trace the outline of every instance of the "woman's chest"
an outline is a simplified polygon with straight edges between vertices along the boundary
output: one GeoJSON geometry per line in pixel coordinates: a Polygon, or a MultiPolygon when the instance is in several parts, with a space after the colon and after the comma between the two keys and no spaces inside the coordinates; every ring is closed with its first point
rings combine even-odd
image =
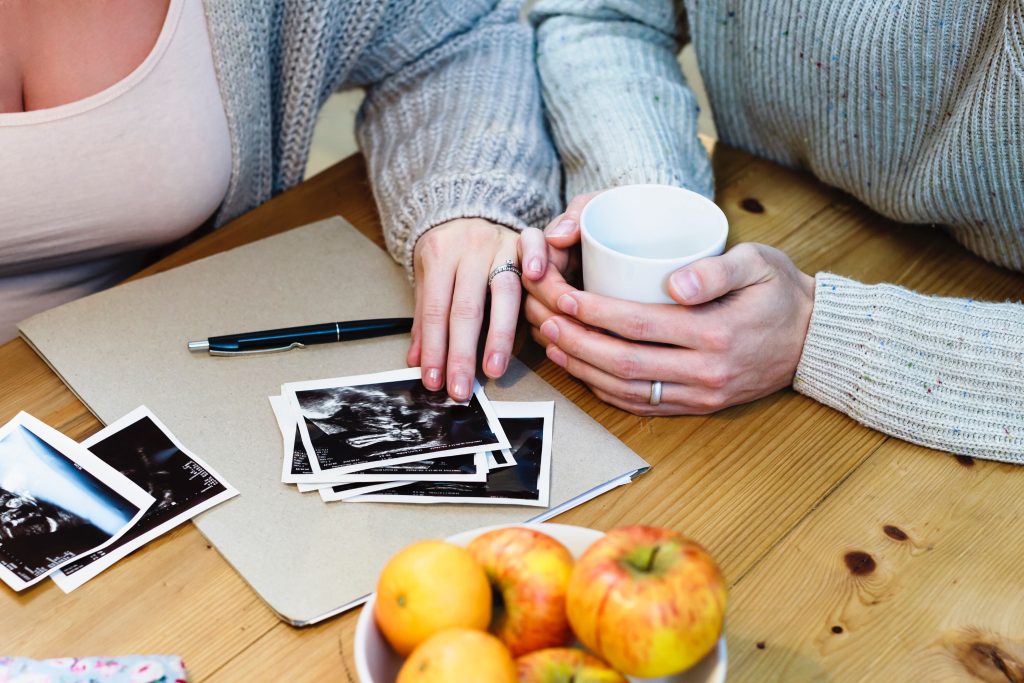
{"type": "Polygon", "coordinates": [[[163,27],[170,0],[86,0],[71,2],[64,0],[4,0],[0,5],[0,112],[28,111],[49,108],[79,100],[99,92],[124,78],[140,65],[152,49],[163,27]]]}
{"type": "Polygon", "coordinates": [[[14,113],[0,113],[0,221],[0,273],[29,272],[152,247],[178,239],[202,224],[222,203],[231,177],[232,153],[229,134],[200,0],[172,0],[165,24],[150,53],[128,76],[107,88],[82,99],[52,108],[14,113]]]}

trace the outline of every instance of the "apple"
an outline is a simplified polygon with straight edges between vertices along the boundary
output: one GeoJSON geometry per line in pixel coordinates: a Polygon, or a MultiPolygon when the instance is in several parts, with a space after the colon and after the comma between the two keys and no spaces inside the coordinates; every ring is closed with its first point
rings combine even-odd
{"type": "Polygon", "coordinates": [[[490,630],[503,642],[516,657],[536,650],[567,645],[573,641],[565,609],[567,588],[573,565],[572,555],[560,542],[536,530],[520,527],[509,527],[486,532],[469,543],[467,549],[483,568],[492,587],[494,606],[490,630]]]}
{"type": "Polygon", "coordinates": [[[520,657],[515,661],[519,683],[628,683],[625,678],[601,660],[594,656],[577,649],[569,648],[550,648],[536,651],[520,657]]]}
{"type": "Polygon", "coordinates": [[[614,530],[591,545],[577,561],[570,580],[567,597],[568,618],[579,640],[618,671],[631,676],[650,678],[673,675],[686,670],[702,659],[716,644],[721,634],[726,606],[726,588],[724,578],[712,558],[697,544],[671,529],[634,526],[614,530]]]}

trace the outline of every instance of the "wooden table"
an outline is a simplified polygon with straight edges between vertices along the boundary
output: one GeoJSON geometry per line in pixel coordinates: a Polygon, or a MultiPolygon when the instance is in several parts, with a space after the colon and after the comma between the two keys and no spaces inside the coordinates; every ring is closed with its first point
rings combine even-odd
{"type": "MultiPolygon", "coordinates": [[[[708,417],[640,419],[603,404],[553,364],[531,343],[519,354],[534,369],[655,466],[651,474],[561,516],[556,521],[605,529],[635,523],[674,526],[701,541],[718,559],[732,585],[727,627],[731,680],[925,681],[943,680],[1024,681],[1024,470],[919,448],[865,428],[841,414],[790,391],[708,417]]],[[[182,654],[198,682],[357,680],[352,655],[355,612],[300,631],[281,623],[190,524],[143,548],[68,597],[48,581],[19,595],[0,587],[0,653],[38,657],[162,653],[182,654]]],[[[805,272],[829,270],[870,282],[891,281],[931,293],[989,299],[1020,298],[1024,277],[974,258],[936,229],[894,225],[810,178],[721,146],[714,152],[719,201],[731,221],[731,241],[761,241],[784,249],[805,272]]],[[[150,268],[148,274],[338,213],[382,245],[379,225],[361,158],[352,157],[150,268]]],[[[79,440],[96,431],[101,425],[27,346],[18,339],[0,348],[0,421],[23,409],[79,440]]]]}

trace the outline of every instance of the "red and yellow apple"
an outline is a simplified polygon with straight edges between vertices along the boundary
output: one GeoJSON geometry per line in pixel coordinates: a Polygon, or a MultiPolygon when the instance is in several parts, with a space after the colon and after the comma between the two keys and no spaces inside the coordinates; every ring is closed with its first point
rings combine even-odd
{"type": "Polygon", "coordinates": [[[573,641],[566,613],[566,593],[573,564],[572,555],[560,542],[543,533],[523,527],[508,527],[487,532],[473,540],[466,548],[484,569],[494,592],[495,601],[490,630],[517,656],[541,649],[566,645],[573,641]]]}
{"type": "Polygon", "coordinates": [[[520,657],[515,661],[519,683],[627,683],[626,679],[600,659],[581,650],[570,648],[550,648],[536,651],[520,657]]]}
{"type": "Polygon", "coordinates": [[[700,546],[673,530],[639,526],[613,530],[590,546],[576,563],[568,586],[567,607],[569,620],[579,640],[618,671],[631,676],[651,678],[677,674],[696,664],[715,646],[721,634],[726,606],[726,588],[724,579],[714,561],[700,546]]]}

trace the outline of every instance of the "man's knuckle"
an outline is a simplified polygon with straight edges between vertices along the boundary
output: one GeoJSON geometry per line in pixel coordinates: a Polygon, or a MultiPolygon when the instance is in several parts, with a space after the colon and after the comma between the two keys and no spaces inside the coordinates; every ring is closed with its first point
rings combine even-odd
{"type": "Polygon", "coordinates": [[[632,339],[641,340],[649,339],[653,328],[653,324],[649,318],[641,313],[634,313],[628,315],[625,320],[624,329],[627,336],[632,339]]]}
{"type": "Polygon", "coordinates": [[[651,417],[657,415],[657,408],[646,403],[640,402],[634,402],[630,408],[630,412],[642,417],[651,417]]]}
{"type": "Polygon", "coordinates": [[[720,352],[727,351],[733,345],[733,334],[731,330],[725,327],[716,326],[704,330],[699,336],[699,342],[702,348],[707,350],[720,352]]]}
{"type": "Polygon", "coordinates": [[[725,408],[727,404],[724,392],[718,391],[706,391],[701,394],[691,402],[691,407],[699,414],[709,414],[717,412],[725,408]]]}
{"type": "Polygon", "coordinates": [[[706,387],[713,389],[721,389],[728,385],[731,379],[731,374],[727,368],[721,366],[713,365],[706,368],[700,373],[699,378],[700,383],[706,387]]]}
{"type": "Polygon", "coordinates": [[[642,404],[647,404],[650,399],[650,390],[642,388],[638,385],[630,384],[623,389],[622,396],[623,399],[631,403],[642,404]]]}
{"type": "Polygon", "coordinates": [[[565,329],[566,326],[560,326],[558,342],[559,346],[573,356],[581,356],[585,350],[586,346],[581,336],[572,329],[565,329]]]}
{"type": "Polygon", "coordinates": [[[613,362],[613,370],[616,375],[623,379],[634,379],[638,377],[640,366],[638,358],[633,353],[624,353],[616,357],[613,362]]]}

